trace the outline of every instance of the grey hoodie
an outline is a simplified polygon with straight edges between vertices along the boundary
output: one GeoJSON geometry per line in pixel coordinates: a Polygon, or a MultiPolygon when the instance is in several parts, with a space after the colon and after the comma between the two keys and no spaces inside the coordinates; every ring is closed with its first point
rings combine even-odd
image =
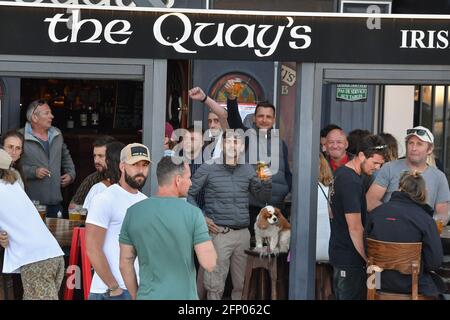
{"type": "Polygon", "coordinates": [[[31,125],[27,122],[24,128],[18,130],[23,134],[25,139],[24,146],[24,151],[20,161],[22,165],[24,174],[27,180],[27,186],[26,191],[31,200],[39,200],[40,204],[53,205],[59,204],[62,200],[61,186],[60,179],[63,174],[69,174],[74,181],[76,175],[75,171],[75,167],[67,147],[64,142],[61,131],[55,127],[51,127],[48,132],[49,138],[50,151],[48,156],[42,144],[32,133],[31,125]],[[51,172],[51,176],[40,180],[36,176],[36,169],[40,167],[46,168],[51,172]]]}

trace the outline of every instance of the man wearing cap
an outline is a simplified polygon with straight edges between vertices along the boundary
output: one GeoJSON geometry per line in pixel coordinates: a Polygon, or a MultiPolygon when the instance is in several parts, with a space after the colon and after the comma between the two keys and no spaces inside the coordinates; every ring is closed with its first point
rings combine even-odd
{"type": "Polygon", "coordinates": [[[367,193],[367,200],[368,212],[377,207],[382,203],[389,201],[391,194],[399,189],[399,179],[402,173],[406,171],[417,171],[421,173],[426,183],[427,195],[427,203],[434,209],[436,214],[447,219],[448,211],[448,203],[450,200],[450,192],[446,176],[438,169],[427,164],[427,157],[433,152],[434,144],[434,137],[430,130],[422,126],[418,126],[407,130],[406,143],[406,158],[386,163],[380,170],[374,182],[367,193]]]}
{"type": "MultiPolygon", "coordinates": [[[[90,290],[89,300],[123,300],[130,299],[130,295],[127,290],[119,268],[120,249],[118,240],[123,221],[128,208],[134,204],[147,198],[144,194],[140,192],[146,181],[151,161],[148,148],[142,144],[132,143],[122,149],[120,156],[120,166],[121,176],[119,182],[112,185],[104,191],[93,198],[86,222],[86,246],[89,259],[95,271],[90,290]]],[[[136,261],[135,267],[139,266],[136,261]]]]}

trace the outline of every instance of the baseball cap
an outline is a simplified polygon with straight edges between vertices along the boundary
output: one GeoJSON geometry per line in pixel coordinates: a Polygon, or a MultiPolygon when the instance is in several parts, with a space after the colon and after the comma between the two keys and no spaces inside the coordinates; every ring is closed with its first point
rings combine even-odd
{"type": "Polygon", "coordinates": [[[434,137],[430,130],[428,128],[421,126],[417,126],[411,129],[407,129],[407,135],[405,139],[408,140],[410,136],[415,136],[419,138],[421,140],[429,143],[434,144],[434,137]]]}
{"type": "Polygon", "coordinates": [[[147,161],[151,163],[150,157],[149,150],[145,145],[138,143],[131,143],[133,144],[129,144],[121,150],[120,159],[121,162],[124,162],[128,164],[134,164],[142,160],[147,161]]]}
{"type": "Polygon", "coordinates": [[[12,161],[12,159],[8,153],[3,149],[0,148],[0,169],[9,169],[11,165],[12,161]]]}

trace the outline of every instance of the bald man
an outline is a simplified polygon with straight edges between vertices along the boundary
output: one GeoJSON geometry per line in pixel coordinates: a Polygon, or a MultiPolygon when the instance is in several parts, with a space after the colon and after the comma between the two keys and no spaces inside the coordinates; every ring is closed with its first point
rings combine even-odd
{"type": "Polygon", "coordinates": [[[333,129],[327,134],[326,139],[327,160],[328,160],[334,173],[336,169],[344,165],[354,157],[345,150],[348,148],[348,141],[345,132],[341,129],[333,129]]]}

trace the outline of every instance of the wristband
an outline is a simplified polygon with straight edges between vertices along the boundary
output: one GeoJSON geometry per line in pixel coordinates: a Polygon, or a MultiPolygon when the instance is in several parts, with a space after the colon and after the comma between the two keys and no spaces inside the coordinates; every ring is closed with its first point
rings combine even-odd
{"type": "Polygon", "coordinates": [[[203,103],[205,103],[206,99],[207,101],[208,95],[204,95],[206,96],[200,101],[203,103]]]}

